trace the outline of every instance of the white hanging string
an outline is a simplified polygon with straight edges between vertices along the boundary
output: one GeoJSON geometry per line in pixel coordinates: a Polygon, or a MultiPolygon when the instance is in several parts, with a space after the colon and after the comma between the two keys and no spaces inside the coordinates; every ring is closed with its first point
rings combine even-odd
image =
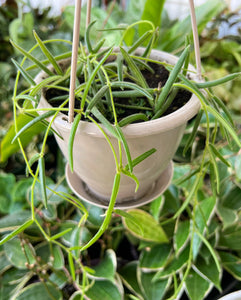
{"type": "Polygon", "coordinates": [[[195,55],[197,74],[198,78],[201,80],[202,77],[201,72],[201,64],[200,49],[198,33],[197,26],[195,11],[194,2],[193,0],[189,0],[189,3],[191,15],[191,19],[193,35],[194,45],[195,55]]]}
{"type": "Polygon", "coordinates": [[[91,18],[91,10],[92,0],[88,0],[87,5],[87,9],[86,24],[86,28],[87,28],[90,22],[91,18]]]}
{"type": "Polygon", "coordinates": [[[73,39],[72,50],[71,67],[70,82],[69,103],[68,122],[71,123],[73,122],[74,116],[75,94],[76,76],[77,64],[78,54],[79,40],[80,28],[81,8],[81,0],[75,0],[75,14],[74,18],[73,39]]]}

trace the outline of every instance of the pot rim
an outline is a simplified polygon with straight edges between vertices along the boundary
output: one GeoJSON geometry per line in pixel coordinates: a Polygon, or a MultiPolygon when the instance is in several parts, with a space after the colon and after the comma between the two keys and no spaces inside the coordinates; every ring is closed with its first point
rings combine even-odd
{"type": "MultiPolygon", "coordinates": [[[[171,130],[177,127],[184,125],[192,118],[197,114],[200,109],[201,105],[199,100],[196,95],[193,94],[187,103],[176,111],[172,113],[154,120],[149,120],[149,121],[131,124],[122,127],[122,130],[125,136],[131,138],[131,137],[144,136],[156,134],[160,132],[166,132],[171,130]]],[[[177,63],[178,57],[163,51],[153,49],[151,53],[150,58],[173,64],[177,63]]],[[[84,121],[80,121],[79,126],[81,127],[81,131],[96,137],[103,137],[103,134],[99,128],[93,123],[84,121]]],[[[60,111],[54,122],[63,130],[67,131],[71,130],[72,124],[68,122],[67,116],[60,111]]],[[[195,68],[191,65],[189,65],[189,70],[188,75],[196,82],[200,82],[196,73],[195,68]]],[[[53,108],[47,101],[42,93],[40,102],[37,108],[53,108]]],[[[38,83],[44,78],[46,77],[46,73],[42,71],[35,77],[35,82],[38,83]]],[[[140,55],[144,52],[144,48],[139,47],[136,51],[135,55],[140,55]]],[[[111,135],[109,131],[107,135],[111,135]]]]}

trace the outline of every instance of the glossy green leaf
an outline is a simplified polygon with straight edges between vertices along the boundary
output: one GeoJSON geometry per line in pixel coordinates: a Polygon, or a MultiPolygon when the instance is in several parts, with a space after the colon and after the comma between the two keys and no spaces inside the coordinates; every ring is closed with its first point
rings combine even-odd
{"type": "Polygon", "coordinates": [[[90,275],[91,277],[99,279],[107,279],[114,282],[115,272],[116,272],[117,262],[115,253],[112,249],[108,249],[106,252],[104,257],[97,266],[92,267],[92,270],[94,270],[94,273],[90,275]]]}
{"type": "Polygon", "coordinates": [[[54,245],[53,247],[52,254],[54,258],[53,265],[54,269],[63,269],[63,268],[65,264],[63,253],[61,249],[58,245],[54,245]]]}
{"type": "Polygon", "coordinates": [[[12,204],[12,197],[11,193],[14,187],[15,183],[15,176],[12,174],[7,174],[3,173],[1,174],[0,175],[0,192],[1,190],[0,197],[0,212],[3,213],[9,213],[11,209],[12,204]]]}
{"type": "Polygon", "coordinates": [[[26,210],[27,211],[22,211],[16,212],[12,214],[9,214],[1,218],[0,219],[0,232],[3,232],[12,231],[16,229],[24,223],[28,221],[31,217],[31,212],[26,210]]]}
{"type": "Polygon", "coordinates": [[[11,268],[11,264],[7,259],[4,253],[1,253],[0,256],[0,275],[1,275],[7,270],[10,268],[11,268]]]}
{"type": "Polygon", "coordinates": [[[241,207],[241,200],[240,202],[241,196],[241,188],[238,186],[233,186],[232,190],[227,194],[225,196],[222,200],[222,205],[230,209],[235,210],[239,210],[241,207]]]}
{"type": "Polygon", "coordinates": [[[158,221],[164,204],[165,200],[164,196],[162,195],[161,195],[153,201],[151,202],[150,207],[150,212],[153,217],[158,221]]]}
{"type": "Polygon", "coordinates": [[[224,228],[228,227],[236,221],[237,221],[238,217],[237,211],[226,207],[221,204],[218,204],[217,207],[217,212],[223,223],[224,228]]]}
{"type": "Polygon", "coordinates": [[[142,294],[139,284],[137,280],[137,273],[138,265],[138,261],[133,261],[128,263],[118,271],[120,272],[119,273],[124,283],[124,284],[127,288],[138,296],[142,294]]]}
{"type": "Polygon", "coordinates": [[[42,299],[49,300],[54,300],[52,299],[58,300],[62,300],[63,298],[61,292],[57,289],[51,284],[50,283],[46,283],[47,286],[46,287],[43,283],[39,282],[39,283],[30,284],[22,290],[16,298],[15,300],[44,300],[42,299]]]}
{"type": "MultiPolygon", "coordinates": [[[[1,142],[0,154],[1,156],[0,161],[2,162],[6,162],[9,157],[13,154],[19,151],[20,149],[18,142],[16,140],[13,144],[12,141],[16,134],[14,125],[12,125],[9,129],[7,133],[1,142]]],[[[44,125],[40,123],[36,123],[25,131],[21,136],[20,139],[22,143],[23,147],[25,147],[30,143],[34,136],[35,136],[46,129],[44,125]]],[[[32,119],[33,118],[23,114],[21,114],[17,116],[16,122],[19,130],[22,128],[32,120],[32,119]]]]}
{"type": "Polygon", "coordinates": [[[191,300],[203,300],[208,292],[210,287],[210,283],[203,278],[197,273],[193,270],[191,270],[188,275],[185,281],[185,284],[187,292],[191,300]]]}
{"type": "Polygon", "coordinates": [[[241,262],[239,257],[227,252],[221,251],[219,251],[219,255],[221,259],[222,265],[229,273],[239,281],[241,280],[241,262]]]}
{"type": "MultiPolygon", "coordinates": [[[[141,18],[141,20],[146,20],[152,22],[155,28],[159,27],[161,23],[161,18],[165,1],[165,0],[156,1],[150,0],[146,0],[145,3],[144,9],[141,18]]],[[[140,36],[144,34],[147,30],[148,29],[150,29],[150,26],[145,25],[145,23],[139,25],[139,32],[140,36]]]]}
{"type": "Polygon", "coordinates": [[[56,270],[49,276],[49,280],[53,283],[57,285],[59,289],[62,289],[68,282],[68,278],[64,271],[60,270],[56,270]]]}
{"type": "Polygon", "coordinates": [[[164,270],[157,272],[154,278],[154,280],[158,280],[160,278],[165,278],[170,276],[175,272],[179,271],[185,266],[187,262],[189,257],[190,251],[189,247],[187,247],[181,252],[179,256],[174,256],[172,260],[170,260],[168,265],[164,268],[164,270]]]}
{"type": "Polygon", "coordinates": [[[114,300],[112,299],[118,300],[122,300],[122,296],[117,286],[113,283],[107,280],[103,280],[99,281],[95,281],[95,282],[86,293],[85,293],[88,298],[88,299],[95,300],[105,299],[106,300],[114,300]]]}
{"type": "Polygon", "coordinates": [[[162,279],[153,281],[154,274],[152,273],[147,273],[141,272],[138,277],[139,277],[139,283],[142,288],[143,292],[145,296],[145,299],[152,300],[159,300],[163,299],[163,297],[169,284],[169,279],[162,279]]]}
{"type": "Polygon", "coordinates": [[[133,210],[128,210],[128,213],[132,215],[141,225],[143,230],[141,231],[139,227],[129,219],[123,219],[124,226],[125,226],[127,230],[131,232],[132,234],[140,239],[150,241],[162,243],[167,243],[168,239],[165,233],[162,228],[158,223],[151,215],[144,211],[139,209],[131,209],[133,210]]]}
{"type": "Polygon", "coordinates": [[[148,248],[142,251],[140,258],[140,268],[141,268],[146,271],[150,271],[163,269],[166,264],[167,264],[172,248],[170,244],[162,244],[160,245],[156,245],[150,248],[148,248]]]}
{"type": "Polygon", "coordinates": [[[219,245],[228,249],[237,250],[241,250],[241,229],[239,226],[238,228],[234,228],[236,229],[232,232],[222,232],[221,236],[220,234],[219,245]]]}
{"type": "Polygon", "coordinates": [[[4,244],[4,250],[9,261],[16,267],[20,269],[27,269],[26,264],[29,260],[30,264],[35,262],[35,258],[33,255],[32,250],[34,253],[34,250],[29,248],[33,246],[28,245],[30,244],[25,244],[24,247],[28,260],[26,257],[21,246],[20,241],[18,238],[15,238],[11,240],[4,244]]]}
{"type": "MultiPolygon", "coordinates": [[[[210,197],[200,202],[196,209],[195,214],[195,225],[198,229],[201,234],[205,233],[205,229],[215,207],[215,199],[212,197],[210,197]]],[[[201,240],[199,236],[195,233],[193,240],[193,253],[195,259],[197,255],[201,244],[201,240]]]]}
{"type": "Polygon", "coordinates": [[[174,234],[174,246],[176,253],[179,253],[180,250],[182,250],[188,240],[190,232],[190,221],[188,220],[184,221],[178,221],[176,225],[176,230],[174,234]]]}
{"type": "Polygon", "coordinates": [[[197,268],[200,273],[211,282],[214,284],[217,289],[221,290],[220,279],[221,281],[221,275],[223,275],[219,271],[212,257],[211,256],[208,262],[201,257],[198,257],[197,261],[195,264],[195,268],[197,268]]]}

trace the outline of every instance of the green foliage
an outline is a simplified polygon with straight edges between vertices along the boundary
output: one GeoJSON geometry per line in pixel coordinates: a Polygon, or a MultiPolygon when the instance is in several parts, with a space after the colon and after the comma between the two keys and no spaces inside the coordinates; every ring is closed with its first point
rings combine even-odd
{"type": "MultiPolygon", "coordinates": [[[[14,102],[22,109],[29,109],[28,114],[15,115],[15,127],[11,127],[1,144],[1,161],[6,162],[21,147],[26,159],[28,172],[33,178],[25,178],[2,172],[0,176],[0,235],[0,299],[84,299],[133,299],[146,300],[177,299],[184,291],[190,300],[202,300],[213,286],[221,291],[222,268],[236,279],[241,281],[240,255],[241,251],[240,202],[241,159],[237,149],[228,137],[229,144],[223,139],[231,135],[240,147],[240,137],[233,128],[234,122],[223,104],[208,93],[208,100],[198,93],[197,86],[184,80],[182,76],[176,76],[172,81],[198,94],[203,106],[197,122],[190,122],[180,147],[176,155],[175,172],[172,184],[164,194],[150,204],[127,212],[113,209],[120,182],[120,172],[136,180],[131,172],[133,167],[156,151],[152,149],[133,159],[120,128],[139,118],[142,113],[121,123],[114,116],[119,111],[108,94],[110,85],[99,60],[94,61],[96,52],[94,41],[100,35],[107,40],[107,46],[121,40],[121,33],[115,30],[98,32],[90,30],[89,48],[94,56],[86,57],[86,85],[77,87],[80,96],[86,89],[96,96],[92,98],[86,93],[86,117],[92,118],[92,113],[122,144],[128,165],[118,166],[108,211],[82,202],[70,193],[63,177],[64,172],[62,164],[52,166],[48,160],[49,155],[57,156],[56,150],[52,153],[49,139],[50,123],[43,124],[43,116],[38,118],[34,107],[26,107],[26,103],[37,101],[40,88],[50,85],[57,86],[60,78],[55,76],[52,83],[48,78],[41,87],[34,88],[30,97],[24,92],[14,102]],[[30,152],[23,150],[39,132],[44,136],[43,141],[34,143],[34,155],[28,160],[30,152]],[[101,105],[103,99],[109,101],[114,127],[103,112],[101,105]],[[104,89],[95,89],[104,77],[104,89]],[[194,126],[194,133],[189,137],[194,126]]],[[[122,49],[124,67],[120,69],[120,63],[109,64],[108,71],[119,79],[111,86],[120,97],[125,93],[146,97],[149,110],[154,101],[152,91],[142,89],[147,86],[139,71],[139,65],[144,65],[129,52],[122,49]],[[131,75],[137,79],[132,83],[122,81],[125,67],[131,68],[131,75]]],[[[126,14],[122,12],[119,6],[115,5],[111,14],[98,7],[94,7],[92,17],[99,19],[96,28],[100,28],[107,17],[107,28],[116,28],[122,19],[127,22],[151,19],[147,17],[152,13],[156,28],[161,21],[161,14],[146,0],[131,0],[126,14]]],[[[30,48],[26,43],[33,42],[32,30],[36,21],[31,14],[25,14],[21,24],[18,18],[11,24],[11,35],[25,50],[30,48]]],[[[58,54],[64,49],[69,58],[69,48],[67,44],[52,52],[52,45],[44,43],[45,33],[34,34],[41,52],[40,67],[51,62],[59,77],[62,72],[58,64],[58,54]]],[[[185,19],[161,35],[162,45],[156,43],[159,48],[174,50],[174,44],[183,47],[183,35],[190,32],[189,20],[185,19]]],[[[151,44],[155,41],[155,29],[139,25],[136,31],[132,26],[124,25],[123,30],[127,32],[124,40],[128,45],[142,29],[146,34],[133,48],[146,43],[153,33],[154,38],[149,40],[151,44]]],[[[211,1],[197,10],[200,31],[210,19],[223,8],[219,1],[211,1]]],[[[17,68],[26,80],[31,82],[32,72],[36,67],[35,63],[30,67],[20,62],[16,63],[17,68]]],[[[213,46],[208,42],[202,49],[208,62],[219,43],[213,46]]],[[[64,10],[63,16],[66,26],[72,28],[73,8],[64,10]]],[[[239,49],[236,44],[221,45],[229,54],[233,45],[233,57],[239,62],[239,49]]],[[[69,146],[71,154],[75,128],[69,146]]],[[[154,3],[162,10],[163,1],[154,3]]],[[[84,116],[77,108],[78,119],[84,116]]],[[[46,115],[55,117],[52,111],[48,111],[46,115]]],[[[8,71],[8,65],[4,65],[3,73],[8,71]]],[[[110,47],[102,54],[107,56],[110,47]]],[[[163,13],[162,24],[166,21],[163,13]]]]}

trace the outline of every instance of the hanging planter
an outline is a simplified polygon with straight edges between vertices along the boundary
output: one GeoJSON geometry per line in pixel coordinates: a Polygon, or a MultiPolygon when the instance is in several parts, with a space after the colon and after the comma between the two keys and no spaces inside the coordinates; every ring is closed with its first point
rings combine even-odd
{"type": "MultiPolygon", "coordinates": [[[[131,178],[123,174],[121,178],[119,190],[116,202],[116,207],[124,208],[142,205],[155,199],[167,188],[171,181],[173,169],[172,163],[172,159],[177,149],[185,129],[187,122],[197,114],[200,108],[200,103],[197,97],[193,94],[187,102],[187,95],[185,94],[185,99],[181,101],[184,105],[178,109],[162,117],[144,122],[140,122],[121,127],[133,159],[138,157],[152,149],[154,153],[147,158],[134,168],[134,173],[139,181],[139,187],[136,192],[136,182],[131,178]]],[[[81,120],[76,131],[73,146],[73,174],[68,164],[66,171],[66,175],[68,183],[74,192],[82,199],[97,205],[107,207],[112,193],[113,180],[116,170],[115,161],[110,147],[102,131],[93,123],[81,120]]],[[[68,161],[68,145],[72,128],[72,124],[68,123],[67,116],[60,112],[53,122],[54,128],[62,138],[55,134],[59,146],[68,161]]],[[[167,53],[155,50],[152,50],[149,59],[172,65],[176,64],[178,58],[167,53]]],[[[42,94],[38,108],[46,108],[53,109],[46,98],[45,90],[42,94]]],[[[106,134],[110,140],[115,152],[118,152],[118,139],[107,130],[106,134]]],[[[198,80],[193,67],[189,66],[190,71],[188,75],[194,81],[198,80]]],[[[38,85],[48,74],[41,72],[35,80],[38,85]]],[[[146,49],[140,48],[136,50],[134,55],[141,57],[146,49]]],[[[65,67],[60,63],[62,67],[67,68],[70,62],[70,60],[64,61],[65,67]]],[[[128,164],[127,159],[123,156],[123,165],[128,164]]],[[[160,74],[152,74],[153,77],[158,77],[160,74]]],[[[132,101],[136,101],[135,97],[132,101]]]]}

